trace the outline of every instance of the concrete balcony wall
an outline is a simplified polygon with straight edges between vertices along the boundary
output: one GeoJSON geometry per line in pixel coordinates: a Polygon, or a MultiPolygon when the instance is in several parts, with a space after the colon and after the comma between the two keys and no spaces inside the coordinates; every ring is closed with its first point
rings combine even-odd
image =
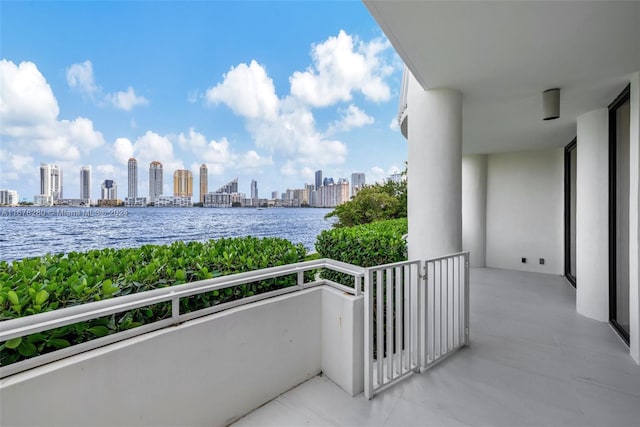
{"type": "Polygon", "coordinates": [[[0,425],[130,426],[153,425],[225,425],[325,370],[327,376],[352,395],[362,390],[363,297],[348,296],[327,287],[319,287],[251,304],[131,339],[12,376],[0,382],[0,425]]]}
{"type": "Polygon", "coordinates": [[[490,267],[555,274],[563,274],[564,259],[563,220],[563,149],[541,151],[489,154],[487,162],[486,266],[490,267]],[[541,257],[545,260],[543,266],[538,262],[541,257]],[[526,258],[526,263],[521,263],[521,258],[526,258]]]}
{"type": "Polygon", "coordinates": [[[322,294],[322,373],[330,378],[345,391],[350,395],[354,396],[364,391],[364,297],[357,297],[345,294],[332,288],[326,288],[322,294]]]}

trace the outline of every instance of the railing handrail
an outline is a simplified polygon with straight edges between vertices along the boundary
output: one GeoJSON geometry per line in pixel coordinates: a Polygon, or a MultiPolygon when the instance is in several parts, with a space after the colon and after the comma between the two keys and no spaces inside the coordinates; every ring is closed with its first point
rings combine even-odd
{"type": "Polygon", "coordinates": [[[431,258],[425,260],[425,263],[433,262],[443,260],[443,259],[455,257],[464,255],[469,254],[469,251],[460,251],[462,252],[458,252],[445,255],[431,258]]]}
{"type": "MultiPolygon", "coordinates": [[[[146,291],[142,292],[74,306],[0,322],[0,342],[15,338],[109,315],[115,313],[212,291],[248,283],[321,268],[327,268],[357,277],[364,277],[365,268],[325,258],[314,260],[229,275],[146,291]]],[[[358,288],[349,288],[355,296],[361,292],[358,288]]],[[[344,286],[339,289],[345,291],[344,286]]]]}

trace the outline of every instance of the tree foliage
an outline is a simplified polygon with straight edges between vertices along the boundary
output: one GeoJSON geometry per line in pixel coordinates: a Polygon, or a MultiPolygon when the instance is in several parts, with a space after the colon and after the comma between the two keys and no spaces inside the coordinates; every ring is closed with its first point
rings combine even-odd
{"type": "Polygon", "coordinates": [[[324,218],[337,217],[338,221],[334,222],[334,227],[348,227],[380,221],[407,217],[407,181],[403,179],[401,182],[397,182],[389,180],[382,184],[377,184],[365,187],[358,192],[350,201],[338,206],[331,212],[324,218]]]}

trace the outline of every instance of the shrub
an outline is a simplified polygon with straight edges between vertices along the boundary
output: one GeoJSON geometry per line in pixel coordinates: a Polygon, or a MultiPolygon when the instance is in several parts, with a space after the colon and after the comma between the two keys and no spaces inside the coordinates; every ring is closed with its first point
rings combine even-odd
{"type": "Polygon", "coordinates": [[[408,225],[406,218],[400,218],[351,227],[345,227],[322,231],[318,237],[315,246],[317,251],[321,256],[364,267],[368,267],[407,260],[407,250],[406,243],[402,237],[407,233],[408,225]]]}
{"type": "Polygon", "coordinates": [[[357,193],[351,200],[336,207],[335,209],[325,216],[325,218],[334,217],[339,219],[332,225],[337,228],[342,227],[350,227],[380,221],[407,217],[407,183],[405,179],[399,182],[389,181],[383,184],[378,184],[366,186],[357,193]]]}
{"type": "MultiPolygon", "coordinates": [[[[300,243],[296,245],[284,239],[247,237],[222,239],[205,242],[177,242],[166,246],[148,245],[131,249],[107,249],[23,259],[12,263],[0,262],[0,321],[139,292],[236,273],[299,262],[305,259],[306,251],[300,243]]],[[[7,341],[0,344],[0,364],[5,365],[34,356],[162,319],[170,315],[170,301],[158,304],[7,341]]],[[[296,284],[295,274],[211,292],[181,299],[181,312],[187,312],[296,284]]]]}
{"type": "MultiPolygon", "coordinates": [[[[407,249],[406,242],[402,237],[407,233],[408,223],[406,218],[400,218],[351,227],[342,227],[324,231],[318,236],[315,247],[318,253],[323,257],[332,259],[364,267],[369,267],[407,260],[407,249]]],[[[353,282],[348,276],[341,273],[330,271],[325,271],[321,274],[327,279],[353,286],[353,282]]]]}

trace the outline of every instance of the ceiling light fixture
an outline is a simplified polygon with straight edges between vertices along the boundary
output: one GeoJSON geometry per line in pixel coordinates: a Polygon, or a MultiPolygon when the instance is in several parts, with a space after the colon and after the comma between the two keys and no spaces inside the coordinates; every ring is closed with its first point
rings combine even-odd
{"type": "Polygon", "coordinates": [[[560,114],[560,88],[554,88],[553,89],[549,89],[543,92],[543,120],[551,120],[559,118],[560,114]]]}

